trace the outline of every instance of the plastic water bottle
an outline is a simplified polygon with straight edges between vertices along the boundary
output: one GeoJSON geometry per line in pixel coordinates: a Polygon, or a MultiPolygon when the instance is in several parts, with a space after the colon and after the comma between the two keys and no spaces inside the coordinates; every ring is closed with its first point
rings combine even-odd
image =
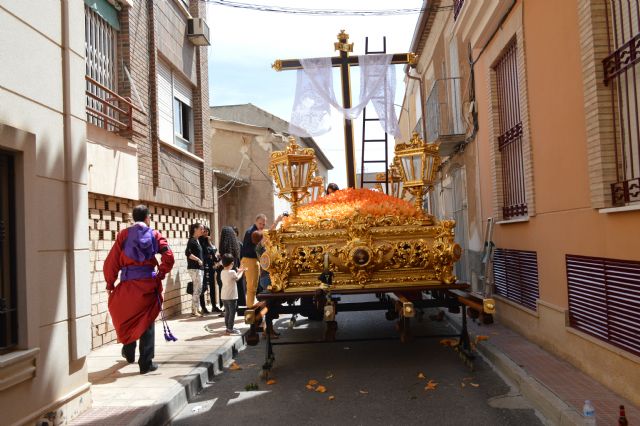
{"type": "Polygon", "coordinates": [[[583,409],[584,425],[592,425],[590,426],[596,425],[596,422],[595,409],[592,404],[590,400],[585,400],[585,402],[583,406],[583,409]]]}

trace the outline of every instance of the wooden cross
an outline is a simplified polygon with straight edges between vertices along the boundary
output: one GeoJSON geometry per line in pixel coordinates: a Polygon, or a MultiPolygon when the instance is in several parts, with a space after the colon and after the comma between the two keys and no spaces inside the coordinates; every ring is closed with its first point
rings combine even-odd
{"type": "MultiPolygon", "coordinates": [[[[340,67],[343,108],[351,108],[351,99],[350,70],[350,66],[358,66],[359,60],[359,56],[349,56],[349,52],[353,52],[353,43],[348,43],[349,37],[343,29],[337,36],[338,42],[334,43],[335,50],[340,51],[340,56],[336,57],[331,57],[332,67],[340,67]]],[[[344,123],[345,147],[346,164],[348,187],[355,188],[356,182],[356,174],[354,146],[354,140],[352,120],[345,118],[344,123]]],[[[285,60],[276,60],[272,66],[277,71],[303,69],[299,59],[287,59],[285,60]]],[[[393,54],[391,64],[404,64],[415,65],[417,58],[414,53],[393,54]]]]}

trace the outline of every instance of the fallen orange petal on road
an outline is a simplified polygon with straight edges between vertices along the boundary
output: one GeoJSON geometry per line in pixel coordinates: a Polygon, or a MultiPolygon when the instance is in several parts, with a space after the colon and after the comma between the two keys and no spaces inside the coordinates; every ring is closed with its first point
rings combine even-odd
{"type": "Polygon", "coordinates": [[[429,380],[429,381],[425,387],[424,389],[427,390],[435,390],[438,384],[438,383],[432,381],[434,380],[429,380]]]}

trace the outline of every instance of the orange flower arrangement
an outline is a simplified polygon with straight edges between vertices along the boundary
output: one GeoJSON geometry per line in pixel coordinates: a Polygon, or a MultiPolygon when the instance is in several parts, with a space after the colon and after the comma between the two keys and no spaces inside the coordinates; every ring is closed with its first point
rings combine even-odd
{"type": "MultiPolygon", "coordinates": [[[[421,218],[425,217],[424,213],[419,211],[409,202],[380,192],[367,189],[357,189],[347,188],[322,197],[315,201],[298,208],[296,224],[316,225],[320,220],[332,219],[336,221],[342,221],[357,214],[362,215],[376,217],[392,216],[404,218],[421,218]]],[[[284,227],[294,223],[293,218],[287,217],[283,223],[284,227]]]]}

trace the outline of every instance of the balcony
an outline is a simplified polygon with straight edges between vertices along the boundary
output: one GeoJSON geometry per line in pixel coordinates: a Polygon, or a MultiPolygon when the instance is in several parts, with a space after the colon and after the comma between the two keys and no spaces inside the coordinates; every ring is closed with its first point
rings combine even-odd
{"type": "Polygon", "coordinates": [[[142,121],[134,117],[134,110],[138,113],[146,117],[146,114],[132,103],[131,99],[120,96],[116,93],[89,76],[85,76],[87,101],[86,106],[87,122],[103,129],[117,133],[121,136],[126,137],[131,137],[134,133],[139,134],[133,128],[134,122],[146,127],[146,121],[142,121]]]}
{"type": "Polygon", "coordinates": [[[435,81],[431,89],[427,98],[427,143],[440,143],[440,155],[444,157],[453,154],[460,143],[465,140],[466,130],[466,124],[463,119],[461,89],[461,80],[459,77],[439,79],[435,81]]]}

